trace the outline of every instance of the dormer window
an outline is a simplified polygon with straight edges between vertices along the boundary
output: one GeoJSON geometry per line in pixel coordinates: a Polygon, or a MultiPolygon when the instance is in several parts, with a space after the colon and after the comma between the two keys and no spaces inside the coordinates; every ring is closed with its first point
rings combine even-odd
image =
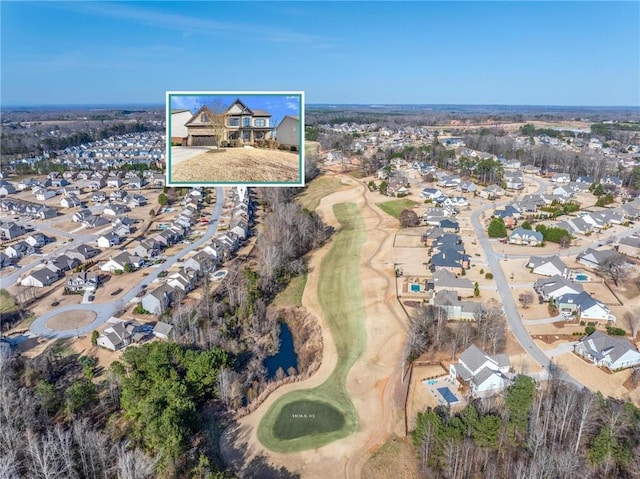
{"type": "Polygon", "coordinates": [[[210,120],[210,118],[208,114],[204,113],[201,116],[201,121],[204,122],[209,122],[210,120]]]}

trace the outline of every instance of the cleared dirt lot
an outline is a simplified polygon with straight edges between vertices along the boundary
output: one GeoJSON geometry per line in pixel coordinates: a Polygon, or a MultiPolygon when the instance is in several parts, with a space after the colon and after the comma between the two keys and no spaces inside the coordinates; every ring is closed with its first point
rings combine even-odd
{"type": "Polygon", "coordinates": [[[79,310],[77,311],[71,311],[59,314],[53,317],[46,322],[47,327],[54,330],[69,330],[75,328],[84,326],[91,323],[96,318],[96,314],[91,311],[85,311],[79,310]]]}
{"type": "Polygon", "coordinates": [[[300,179],[299,153],[249,148],[230,148],[222,151],[214,150],[184,161],[171,167],[170,177],[173,182],[281,182],[297,183],[300,179]]]}

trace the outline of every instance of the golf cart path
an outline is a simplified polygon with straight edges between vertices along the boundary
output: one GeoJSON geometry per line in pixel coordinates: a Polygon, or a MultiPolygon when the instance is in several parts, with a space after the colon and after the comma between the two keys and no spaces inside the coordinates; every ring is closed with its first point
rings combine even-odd
{"type": "Polygon", "coordinates": [[[359,418],[359,430],[347,437],[316,449],[286,454],[269,451],[259,443],[256,433],[261,419],[276,400],[291,391],[316,387],[323,383],[332,373],[336,365],[337,353],[330,329],[324,318],[317,294],[320,264],[324,256],[332,246],[332,241],[311,255],[307,282],[302,299],[303,306],[319,319],[323,336],[323,361],[317,372],[307,380],[282,386],[272,393],[256,411],[239,420],[238,425],[225,431],[221,440],[221,450],[226,462],[236,469],[250,463],[254,458],[261,457],[279,467],[284,465],[290,472],[300,474],[302,478],[332,477],[360,477],[361,468],[374,450],[386,441],[390,433],[401,430],[402,419],[399,408],[395,407],[396,389],[400,379],[402,350],[405,338],[404,316],[395,298],[393,262],[390,254],[394,231],[397,227],[396,220],[382,216],[378,210],[366,201],[366,187],[353,178],[338,176],[342,181],[355,187],[330,194],[323,198],[317,210],[327,225],[340,227],[332,209],[334,204],[352,202],[358,204],[367,232],[367,239],[360,255],[360,276],[362,283],[367,341],[365,350],[349,372],[346,385],[359,418]]]}

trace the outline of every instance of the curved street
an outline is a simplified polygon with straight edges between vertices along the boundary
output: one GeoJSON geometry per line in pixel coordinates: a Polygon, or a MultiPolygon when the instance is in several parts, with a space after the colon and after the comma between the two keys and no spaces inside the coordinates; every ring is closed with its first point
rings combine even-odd
{"type": "MultiPolygon", "coordinates": [[[[516,339],[523,349],[527,353],[548,372],[552,361],[534,342],[525,328],[510,288],[499,261],[502,255],[495,252],[486,232],[486,228],[480,223],[479,216],[485,211],[494,207],[490,202],[473,213],[471,219],[473,227],[477,232],[478,240],[484,251],[490,270],[493,274],[504,310],[508,326],[516,339]]],[[[563,379],[574,384],[579,387],[585,387],[581,382],[563,372],[563,379]]],[[[547,186],[543,180],[536,178],[531,178],[539,184],[538,194],[547,186]]]]}
{"type": "Polygon", "coordinates": [[[67,338],[90,333],[105,322],[119,310],[135,297],[142,289],[143,284],[148,284],[157,278],[159,274],[173,266],[178,260],[206,242],[216,233],[223,202],[223,187],[216,187],[216,202],[208,228],[203,236],[174,255],[161,264],[124,295],[119,298],[107,303],[98,303],[69,305],[53,309],[38,317],[30,326],[30,330],[33,334],[51,339],[67,338]],[[96,319],[88,325],[70,330],[52,330],[46,326],[47,321],[58,314],[78,310],[88,310],[96,313],[96,319]]]}

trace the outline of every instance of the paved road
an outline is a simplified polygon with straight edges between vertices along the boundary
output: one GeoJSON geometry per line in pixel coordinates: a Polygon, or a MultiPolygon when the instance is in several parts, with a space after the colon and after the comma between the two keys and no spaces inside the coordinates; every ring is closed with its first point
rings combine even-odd
{"type": "Polygon", "coordinates": [[[207,152],[214,149],[214,147],[203,146],[181,147],[171,147],[171,163],[172,167],[176,165],[189,159],[207,152]]]}
{"type": "MultiPolygon", "coordinates": [[[[491,203],[473,213],[471,218],[472,224],[477,233],[478,239],[483,249],[490,269],[494,277],[505,313],[507,323],[512,333],[523,349],[526,352],[547,371],[549,371],[550,361],[548,357],[535,343],[531,338],[524,326],[514,299],[511,293],[511,289],[502,269],[499,262],[500,255],[495,252],[483,226],[479,219],[483,211],[491,209],[495,206],[491,203]]],[[[546,189],[546,183],[540,179],[531,178],[539,184],[539,192],[546,189]]],[[[580,387],[584,387],[581,383],[568,375],[564,374],[566,380],[575,384],[580,387]]]]}
{"type": "Polygon", "coordinates": [[[178,260],[206,242],[216,233],[224,199],[222,187],[216,187],[217,200],[207,231],[201,238],[189,245],[157,267],[150,270],[150,274],[143,279],[123,296],[109,303],[68,305],[50,310],[36,319],[30,327],[30,331],[36,335],[52,339],[61,338],[68,338],[83,334],[87,334],[96,329],[134,298],[143,289],[142,284],[149,284],[158,277],[160,273],[174,265],[178,260]],[[49,329],[46,325],[47,321],[56,315],[75,310],[84,310],[96,312],[96,319],[91,323],[85,326],[71,330],[57,331],[49,329]]]}

